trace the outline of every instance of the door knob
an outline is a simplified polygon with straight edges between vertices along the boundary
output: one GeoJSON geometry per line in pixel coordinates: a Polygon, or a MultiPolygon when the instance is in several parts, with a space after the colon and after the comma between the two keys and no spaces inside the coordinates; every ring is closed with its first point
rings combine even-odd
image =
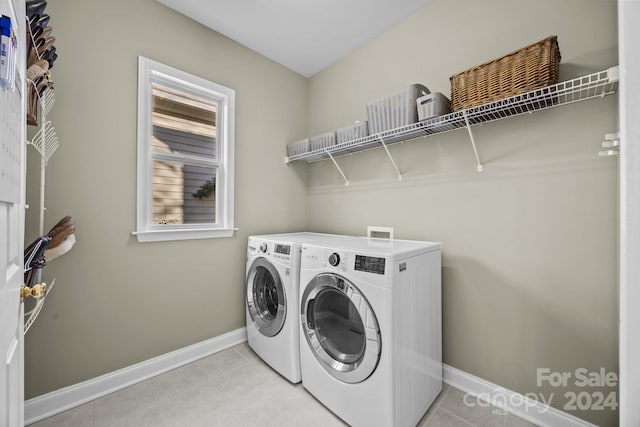
{"type": "Polygon", "coordinates": [[[24,283],[21,287],[20,293],[21,301],[30,296],[34,298],[39,299],[43,298],[46,294],[47,288],[46,283],[42,282],[42,283],[34,285],[31,287],[27,287],[24,283]]]}

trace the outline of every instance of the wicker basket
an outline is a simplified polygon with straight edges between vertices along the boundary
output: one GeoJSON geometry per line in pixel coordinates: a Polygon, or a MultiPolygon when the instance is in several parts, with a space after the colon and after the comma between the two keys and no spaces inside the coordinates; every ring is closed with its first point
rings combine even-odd
{"type": "Polygon", "coordinates": [[[471,68],[450,78],[451,82],[451,104],[453,111],[469,108],[555,84],[558,82],[560,60],[561,58],[556,36],[551,36],[545,39],[499,58],[471,68]]]}

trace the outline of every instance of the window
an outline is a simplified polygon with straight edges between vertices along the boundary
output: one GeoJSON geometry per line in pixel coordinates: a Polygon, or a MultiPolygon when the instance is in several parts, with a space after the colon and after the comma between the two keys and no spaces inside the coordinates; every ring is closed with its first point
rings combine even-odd
{"type": "Polygon", "coordinates": [[[134,233],[140,242],[221,237],[231,237],[233,232],[233,170],[235,94],[234,90],[139,56],[138,93],[138,172],[137,195],[137,229],[134,233]]]}

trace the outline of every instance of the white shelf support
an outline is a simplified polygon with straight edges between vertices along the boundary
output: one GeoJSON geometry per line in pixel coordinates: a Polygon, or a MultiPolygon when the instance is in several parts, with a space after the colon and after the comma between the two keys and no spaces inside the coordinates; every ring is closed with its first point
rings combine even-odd
{"type": "Polygon", "coordinates": [[[349,182],[346,176],[345,175],[337,162],[334,157],[329,150],[326,150],[327,155],[328,155],[337,169],[341,175],[345,182],[345,185],[348,186],[349,184],[349,182]]]}
{"type": "Polygon", "coordinates": [[[387,145],[381,135],[379,138],[380,142],[382,145],[394,168],[398,176],[398,180],[401,181],[402,179],[402,175],[388,149],[387,145]]]}
{"type": "Polygon", "coordinates": [[[470,138],[471,143],[477,163],[477,171],[479,172],[483,172],[483,166],[480,160],[477,149],[475,141],[468,118],[466,111],[465,111],[463,115],[468,133],[470,138]]]}

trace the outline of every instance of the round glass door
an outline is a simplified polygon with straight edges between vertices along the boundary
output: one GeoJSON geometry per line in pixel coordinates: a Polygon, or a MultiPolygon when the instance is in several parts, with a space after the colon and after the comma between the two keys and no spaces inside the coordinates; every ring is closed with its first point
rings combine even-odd
{"type": "Polygon", "coordinates": [[[269,261],[264,258],[258,258],[253,263],[247,275],[247,305],[251,318],[259,332],[264,335],[270,337],[275,336],[283,327],[286,315],[286,298],[281,279],[275,267],[269,261]]]}
{"type": "Polygon", "coordinates": [[[380,330],[373,311],[367,300],[355,285],[343,277],[333,274],[322,274],[315,277],[307,286],[303,295],[301,310],[301,321],[307,342],[316,358],[328,373],[343,382],[354,383],[363,381],[373,373],[379,361],[381,348],[380,330]]]}

